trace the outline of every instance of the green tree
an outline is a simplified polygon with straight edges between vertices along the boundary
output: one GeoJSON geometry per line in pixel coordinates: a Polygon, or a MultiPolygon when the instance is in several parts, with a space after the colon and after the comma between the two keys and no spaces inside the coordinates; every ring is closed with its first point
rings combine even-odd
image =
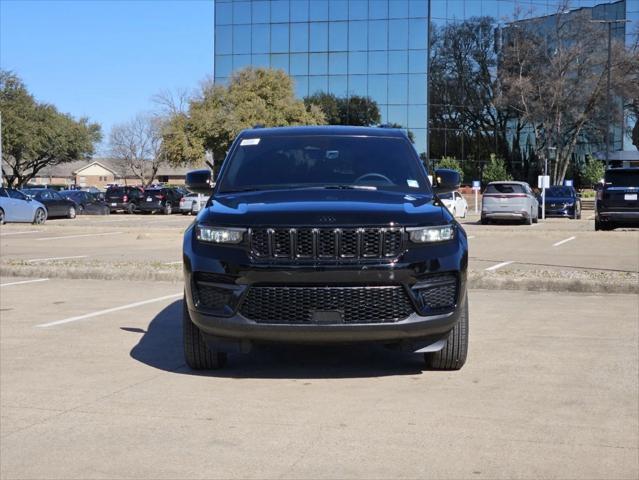
{"type": "Polygon", "coordinates": [[[464,175],[463,170],[458,161],[453,157],[444,157],[437,162],[437,168],[448,169],[457,171],[462,179],[464,175]]]}
{"type": "Polygon", "coordinates": [[[581,167],[581,176],[584,183],[589,186],[592,186],[596,184],[604,178],[605,171],[605,167],[603,162],[589,155],[586,160],[585,164],[581,167]]]}
{"type": "Polygon", "coordinates": [[[9,186],[22,187],[45,167],[90,157],[94,151],[94,145],[101,140],[100,126],[83,118],[76,120],[70,115],[59,112],[53,105],[37,102],[29,92],[20,78],[11,72],[0,70],[0,110],[2,114],[2,165],[3,175],[9,186]]]}
{"type": "Polygon", "coordinates": [[[207,151],[212,152],[215,163],[220,164],[233,140],[243,130],[260,124],[266,127],[281,126],[325,124],[325,116],[317,106],[307,110],[303,102],[295,98],[292,81],[286,73],[280,70],[248,67],[233,74],[227,86],[205,83],[197,96],[190,100],[187,112],[176,112],[170,116],[163,129],[163,147],[168,162],[173,165],[187,165],[203,161],[207,151]]]}
{"type": "Polygon", "coordinates": [[[484,167],[482,179],[484,183],[489,183],[495,181],[505,181],[512,180],[511,175],[507,172],[505,163],[503,159],[499,158],[494,154],[491,154],[489,163],[484,167]]]}
{"type": "Polygon", "coordinates": [[[379,124],[381,117],[377,103],[369,97],[354,95],[346,97],[338,97],[334,94],[322,92],[318,92],[310,96],[304,98],[304,102],[307,108],[318,107],[323,111],[326,118],[326,122],[331,125],[369,126],[379,124]]]}

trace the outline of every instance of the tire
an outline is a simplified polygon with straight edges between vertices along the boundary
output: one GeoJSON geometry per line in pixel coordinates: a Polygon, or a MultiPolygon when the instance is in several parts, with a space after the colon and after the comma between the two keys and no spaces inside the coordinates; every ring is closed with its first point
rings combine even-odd
{"type": "Polygon", "coordinates": [[[128,214],[133,214],[135,211],[135,205],[133,203],[129,203],[127,207],[126,212],[128,214]]]}
{"type": "Polygon", "coordinates": [[[84,210],[85,210],[84,206],[80,204],[79,206],[78,204],[78,209],[77,214],[79,215],[84,214],[84,210]]]}
{"type": "Polygon", "coordinates": [[[5,216],[4,211],[1,207],[0,210],[0,225],[4,225],[5,221],[5,216]]]}
{"type": "Polygon", "coordinates": [[[599,231],[602,230],[601,226],[601,222],[600,224],[599,220],[595,219],[595,221],[594,225],[595,231],[599,231]]]}
{"type": "Polygon", "coordinates": [[[227,354],[224,352],[212,351],[206,344],[203,339],[200,331],[190,318],[185,298],[183,298],[183,339],[185,360],[188,366],[194,370],[211,369],[218,369],[224,367],[227,361],[227,354]]]}
{"type": "Polygon", "coordinates": [[[524,224],[527,225],[532,225],[533,221],[533,213],[531,209],[530,215],[526,218],[524,220],[524,224]]]}
{"type": "Polygon", "coordinates": [[[539,219],[539,215],[538,214],[533,218],[532,222],[533,220],[533,223],[536,223],[534,224],[538,223],[539,219]]]}
{"type": "Polygon", "coordinates": [[[450,333],[446,341],[446,344],[443,349],[437,352],[432,352],[424,354],[424,360],[428,369],[441,370],[460,370],[466,362],[468,350],[469,324],[468,301],[466,296],[462,309],[459,321],[450,333]]]}
{"type": "Polygon", "coordinates": [[[70,219],[75,219],[76,215],[76,211],[75,207],[71,206],[68,211],[67,216],[70,219]]]}
{"type": "Polygon", "coordinates": [[[45,223],[47,218],[47,213],[44,209],[40,208],[38,208],[34,214],[34,218],[32,223],[35,224],[40,225],[45,223]]]}
{"type": "Polygon", "coordinates": [[[167,215],[171,215],[172,213],[172,207],[170,203],[167,203],[164,209],[163,213],[167,215]]]}
{"type": "Polygon", "coordinates": [[[487,218],[483,217],[481,217],[481,223],[482,225],[486,225],[490,222],[489,221],[487,218]]]}
{"type": "Polygon", "coordinates": [[[465,219],[467,215],[468,208],[466,207],[465,206],[464,212],[462,218],[464,218],[465,219]]]}

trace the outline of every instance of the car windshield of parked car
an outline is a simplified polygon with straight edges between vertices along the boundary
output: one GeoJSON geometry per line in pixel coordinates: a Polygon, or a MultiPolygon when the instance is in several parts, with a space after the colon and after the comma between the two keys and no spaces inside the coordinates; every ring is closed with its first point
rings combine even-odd
{"type": "Polygon", "coordinates": [[[443,193],[438,195],[439,198],[442,199],[449,200],[453,199],[453,193],[451,192],[447,193],[443,193]]]}
{"type": "Polygon", "coordinates": [[[502,194],[525,193],[525,190],[523,186],[519,184],[513,184],[506,183],[502,184],[489,184],[486,189],[485,194],[502,194]]]}
{"type": "Polygon", "coordinates": [[[613,170],[608,170],[605,174],[605,182],[606,186],[619,187],[639,187],[639,171],[635,171],[621,170],[617,171],[613,170]]]}
{"type": "Polygon", "coordinates": [[[229,159],[222,178],[220,188],[221,193],[246,190],[317,187],[387,189],[403,191],[430,190],[428,180],[412,146],[406,139],[396,137],[315,135],[293,136],[278,136],[259,138],[243,138],[229,159]]]}
{"type": "Polygon", "coordinates": [[[22,192],[14,189],[7,189],[7,192],[10,198],[22,200],[27,200],[27,196],[22,192]]]}
{"type": "Polygon", "coordinates": [[[571,188],[562,186],[556,186],[546,189],[546,195],[550,197],[573,197],[573,192],[571,188]]]}

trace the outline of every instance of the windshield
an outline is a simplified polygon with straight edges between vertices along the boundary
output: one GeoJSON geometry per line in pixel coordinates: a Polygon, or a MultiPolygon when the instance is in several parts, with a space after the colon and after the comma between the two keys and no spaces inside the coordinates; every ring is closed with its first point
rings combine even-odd
{"type": "Polygon", "coordinates": [[[560,186],[555,186],[547,189],[546,192],[546,196],[553,197],[573,197],[573,192],[570,187],[560,186]]]}
{"type": "Polygon", "coordinates": [[[228,160],[220,186],[220,193],[242,190],[314,187],[374,188],[407,191],[423,190],[430,191],[429,184],[416,154],[407,139],[392,137],[339,136],[331,135],[308,135],[304,136],[269,136],[262,138],[243,139],[228,160]]]}
{"type": "Polygon", "coordinates": [[[454,193],[451,192],[447,193],[440,194],[437,196],[441,199],[449,200],[453,199],[453,194],[454,193]]]}
{"type": "Polygon", "coordinates": [[[623,170],[608,170],[605,174],[605,182],[607,186],[620,187],[639,187],[639,171],[623,170]]]}
{"type": "Polygon", "coordinates": [[[486,189],[485,194],[493,194],[497,193],[502,194],[525,193],[525,190],[523,186],[519,184],[489,184],[486,189]]]}

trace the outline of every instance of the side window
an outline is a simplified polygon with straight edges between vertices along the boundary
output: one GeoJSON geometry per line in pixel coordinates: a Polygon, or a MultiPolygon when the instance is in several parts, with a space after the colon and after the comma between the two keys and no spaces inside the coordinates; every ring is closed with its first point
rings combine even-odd
{"type": "Polygon", "coordinates": [[[4,188],[0,188],[0,197],[8,198],[8,195],[5,189],[4,188]]]}
{"type": "Polygon", "coordinates": [[[56,192],[50,192],[51,198],[55,200],[62,200],[62,197],[56,192]]]}

